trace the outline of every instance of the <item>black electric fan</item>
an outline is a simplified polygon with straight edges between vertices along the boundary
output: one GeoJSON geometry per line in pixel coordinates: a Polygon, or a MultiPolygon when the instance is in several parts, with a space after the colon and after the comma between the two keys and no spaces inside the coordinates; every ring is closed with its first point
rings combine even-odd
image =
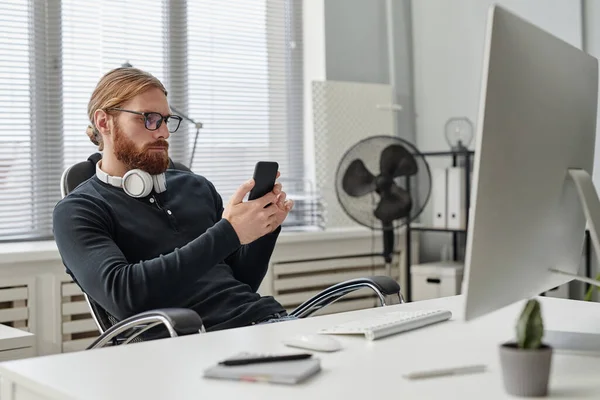
{"type": "Polygon", "coordinates": [[[371,136],[353,145],[343,156],[338,166],[336,174],[336,193],[343,210],[356,222],[373,230],[383,230],[383,253],[387,274],[391,275],[391,264],[394,251],[394,230],[416,219],[423,210],[429,198],[431,190],[431,175],[429,167],[424,157],[410,142],[395,136],[371,136]]]}

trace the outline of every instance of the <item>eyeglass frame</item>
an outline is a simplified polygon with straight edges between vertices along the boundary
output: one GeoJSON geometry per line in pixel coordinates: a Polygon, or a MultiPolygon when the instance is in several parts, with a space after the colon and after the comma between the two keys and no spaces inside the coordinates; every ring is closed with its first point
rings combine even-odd
{"type": "Polygon", "coordinates": [[[170,134],[176,132],[179,128],[183,119],[181,116],[176,115],[172,115],[164,116],[158,112],[142,112],[112,107],[114,108],[107,108],[106,111],[111,111],[111,110],[131,113],[133,114],[140,115],[144,117],[144,125],[147,130],[151,131],[155,131],[159,129],[164,121],[168,130],[168,120],[172,118],[178,121],[178,124],[176,129],[172,131],[169,130],[170,134]],[[154,129],[150,129],[148,126],[148,114],[158,114],[161,119],[156,123],[157,127],[154,129]]]}

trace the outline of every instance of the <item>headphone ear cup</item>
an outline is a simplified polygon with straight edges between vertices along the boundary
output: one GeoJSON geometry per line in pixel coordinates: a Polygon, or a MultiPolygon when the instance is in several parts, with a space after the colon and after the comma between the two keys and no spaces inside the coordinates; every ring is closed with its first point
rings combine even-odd
{"type": "Polygon", "coordinates": [[[153,183],[154,189],[157,193],[161,193],[165,191],[166,191],[166,178],[164,173],[152,176],[153,183]]]}
{"type": "Polygon", "coordinates": [[[138,169],[134,169],[127,172],[123,177],[123,189],[129,196],[137,198],[148,196],[151,192],[153,187],[153,179],[151,175],[146,172],[138,169]]]}

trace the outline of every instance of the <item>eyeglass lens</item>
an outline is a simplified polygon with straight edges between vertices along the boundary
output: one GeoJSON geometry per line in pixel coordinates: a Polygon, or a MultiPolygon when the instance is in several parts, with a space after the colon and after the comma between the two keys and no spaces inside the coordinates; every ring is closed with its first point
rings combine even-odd
{"type": "MultiPolygon", "coordinates": [[[[163,117],[158,113],[148,113],[146,116],[146,128],[150,130],[155,130],[159,128],[163,121],[163,117]]],[[[167,127],[170,132],[175,132],[178,128],[180,123],[180,119],[176,117],[167,117],[167,127]]]]}

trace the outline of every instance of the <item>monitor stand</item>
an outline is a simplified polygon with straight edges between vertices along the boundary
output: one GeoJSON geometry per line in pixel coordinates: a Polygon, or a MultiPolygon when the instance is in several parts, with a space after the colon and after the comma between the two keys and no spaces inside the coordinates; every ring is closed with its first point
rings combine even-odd
{"type": "MultiPolygon", "coordinates": [[[[591,243],[596,254],[600,255],[600,243],[598,235],[598,229],[600,226],[600,200],[598,196],[590,174],[586,171],[582,169],[569,169],[569,175],[575,184],[576,189],[584,211],[590,234],[591,243]]],[[[581,281],[591,285],[600,287],[600,281],[555,269],[550,267],[551,272],[573,278],[571,279],[581,281]]]]}
{"type": "MultiPolygon", "coordinates": [[[[598,229],[600,226],[600,201],[591,177],[589,173],[582,169],[570,169],[569,174],[575,184],[586,218],[594,251],[600,255],[600,242],[598,236],[598,229]]],[[[600,356],[600,334],[596,333],[557,331],[547,330],[544,335],[544,342],[548,344],[558,351],[562,353],[591,356],[600,356]]],[[[567,276],[575,280],[581,281],[596,286],[600,286],[600,281],[551,268],[550,270],[555,273],[567,276]]]]}

